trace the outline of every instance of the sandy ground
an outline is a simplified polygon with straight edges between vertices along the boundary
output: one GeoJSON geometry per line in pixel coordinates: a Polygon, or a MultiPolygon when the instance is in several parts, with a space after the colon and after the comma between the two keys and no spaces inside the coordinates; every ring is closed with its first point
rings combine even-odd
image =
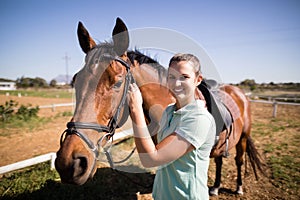
{"type": "MultiPolygon", "coordinates": [[[[53,117],[66,110],[72,112],[73,107],[61,107],[54,110],[48,109],[41,109],[39,113],[40,117],[52,116],[53,120],[40,127],[33,130],[24,130],[24,132],[14,131],[10,130],[11,134],[8,136],[0,136],[0,166],[9,164],[43,154],[50,152],[56,152],[59,147],[59,141],[61,134],[65,129],[66,122],[70,120],[71,116],[63,117],[53,117]]],[[[223,159],[223,173],[224,177],[221,191],[219,197],[209,197],[213,200],[218,199],[287,199],[298,199],[299,196],[288,196],[272,184],[269,178],[265,177],[261,177],[259,181],[255,180],[254,174],[252,173],[244,178],[244,196],[237,196],[234,192],[236,186],[235,182],[236,178],[236,168],[234,162],[235,150],[230,151],[231,156],[227,159],[223,159]]],[[[50,105],[54,103],[70,103],[70,99],[63,99],[55,98],[53,99],[25,97],[7,97],[0,94],[0,104],[2,104],[9,99],[13,99],[17,101],[21,104],[44,105],[50,105]]],[[[254,121],[258,123],[269,123],[272,116],[272,107],[270,106],[260,104],[252,105],[252,113],[254,121]]],[[[299,118],[300,110],[300,106],[296,108],[292,107],[282,107],[278,110],[278,114],[282,117],[299,118]]],[[[214,177],[214,163],[212,159],[209,174],[209,184],[211,187],[214,177]]],[[[257,138],[253,138],[256,146],[262,154],[261,147],[265,141],[257,138]]],[[[151,194],[143,194],[138,195],[138,199],[151,199],[151,194]]],[[[295,127],[291,132],[300,131],[300,127],[295,127]]],[[[3,134],[6,130],[0,130],[3,134]]],[[[284,136],[283,139],[289,139],[284,136]]],[[[247,169],[251,172],[250,168],[247,169]]]]}

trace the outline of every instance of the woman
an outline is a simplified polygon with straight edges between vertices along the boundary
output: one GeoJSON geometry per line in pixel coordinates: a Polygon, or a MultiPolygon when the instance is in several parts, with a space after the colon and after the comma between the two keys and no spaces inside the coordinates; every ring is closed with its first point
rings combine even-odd
{"type": "Polygon", "coordinates": [[[209,163],[209,157],[211,149],[214,143],[215,133],[215,122],[211,114],[207,111],[204,101],[195,98],[197,95],[197,86],[202,82],[202,75],[200,69],[200,62],[196,56],[189,54],[177,54],[170,59],[168,73],[167,84],[174,97],[176,98],[176,103],[167,107],[162,116],[158,133],[158,145],[154,144],[148,131],[142,107],[142,96],[136,84],[130,85],[130,89],[128,95],[128,103],[130,107],[136,146],[139,153],[140,160],[145,167],[152,167],[159,166],[155,178],[152,195],[154,199],[162,200],[179,199],[209,199],[207,183],[207,175],[209,163]]]}

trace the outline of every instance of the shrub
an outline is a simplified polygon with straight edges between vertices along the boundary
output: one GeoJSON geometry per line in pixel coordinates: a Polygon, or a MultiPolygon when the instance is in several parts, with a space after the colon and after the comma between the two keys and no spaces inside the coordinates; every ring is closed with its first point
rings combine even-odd
{"type": "Polygon", "coordinates": [[[10,120],[13,116],[14,111],[16,108],[18,104],[18,103],[12,100],[8,101],[6,101],[4,105],[0,105],[0,113],[1,117],[0,120],[4,122],[6,122],[10,120]]]}
{"type": "Polygon", "coordinates": [[[15,119],[27,121],[33,118],[37,118],[38,116],[39,107],[38,106],[34,107],[31,107],[30,103],[28,106],[22,105],[18,108],[17,109],[18,104],[16,101],[10,100],[11,101],[6,101],[4,105],[0,105],[0,112],[1,118],[0,116],[0,121],[5,122],[10,122],[14,120],[15,119]]]}
{"type": "Polygon", "coordinates": [[[27,107],[23,105],[22,104],[16,113],[16,116],[18,119],[27,121],[31,119],[32,118],[36,118],[38,117],[37,114],[39,110],[39,107],[37,106],[32,108],[30,104],[28,106],[30,107],[27,107]]]}

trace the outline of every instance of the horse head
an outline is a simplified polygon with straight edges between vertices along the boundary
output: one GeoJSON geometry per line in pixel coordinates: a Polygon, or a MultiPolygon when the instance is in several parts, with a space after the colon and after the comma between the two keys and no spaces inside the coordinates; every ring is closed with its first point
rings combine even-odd
{"type": "Polygon", "coordinates": [[[67,183],[80,185],[84,183],[96,173],[97,165],[98,147],[103,145],[107,139],[113,134],[118,125],[124,121],[124,106],[122,106],[126,100],[126,94],[131,76],[130,73],[130,62],[127,56],[127,49],[129,45],[129,36],[126,26],[121,19],[117,18],[115,26],[112,33],[112,42],[106,42],[97,45],[81,22],[79,22],[77,32],[80,46],[86,55],[84,67],[74,76],[74,84],[76,95],[76,107],[72,119],[67,125],[66,131],[62,134],[60,148],[57,153],[57,157],[55,161],[55,167],[60,175],[62,183],[67,183]]]}

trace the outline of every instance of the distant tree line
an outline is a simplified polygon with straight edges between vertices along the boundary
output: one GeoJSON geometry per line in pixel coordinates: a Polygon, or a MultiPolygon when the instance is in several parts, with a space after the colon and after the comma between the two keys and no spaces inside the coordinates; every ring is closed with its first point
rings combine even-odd
{"type": "Polygon", "coordinates": [[[300,91],[300,83],[289,82],[285,83],[273,83],[275,82],[264,83],[258,84],[260,83],[256,83],[254,79],[245,79],[245,80],[240,82],[240,83],[234,85],[236,85],[242,88],[247,88],[252,91],[256,90],[269,89],[276,89],[291,90],[300,91]]]}
{"type": "MultiPolygon", "coordinates": [[[[295,83],[291,82],[285,83],[276,83],[272,82],[268,83],[256,83],[254,79],[246,79],[237,84],[232,84],[242,88],[246,88],[252,91],[254,90],[261,89],[285,89],[300,90],[300,83],[295,83]]],[[[58,82],[54,79],[49,82],[51,83],[49,83],[44,79],[39,77],[33,78],[26,77],[22,77],[20,78],[19,78],[15,81],[7,79],[0,78],[0,83],[1,81],[6,82],[16,82],[17,89],[18,88],[42,88],[57,87],[61,88],[65,87],[57,84],[58,82]]],[[[71,85],[64,85],[68,87],[71,85]]]]}
{"type": "Polygon", "coordinates": [[[45,79],[37,77],[35,78],[23,77],[16,79],[16,86],[19,88],[28,88],[32,87],[37,88],[45,88],[49,87],[49,85],[45,79]]]}
{"type": "Polygon", "coordinates": [[[43,88],[56,87],[57,83],[57,81],[55,79],[51,80],[49,84],[47,82],[45,79],[39,77],[33,78],[25,77],[21,77],[16,80],[16,86],[19,88],[43,88]]]}

